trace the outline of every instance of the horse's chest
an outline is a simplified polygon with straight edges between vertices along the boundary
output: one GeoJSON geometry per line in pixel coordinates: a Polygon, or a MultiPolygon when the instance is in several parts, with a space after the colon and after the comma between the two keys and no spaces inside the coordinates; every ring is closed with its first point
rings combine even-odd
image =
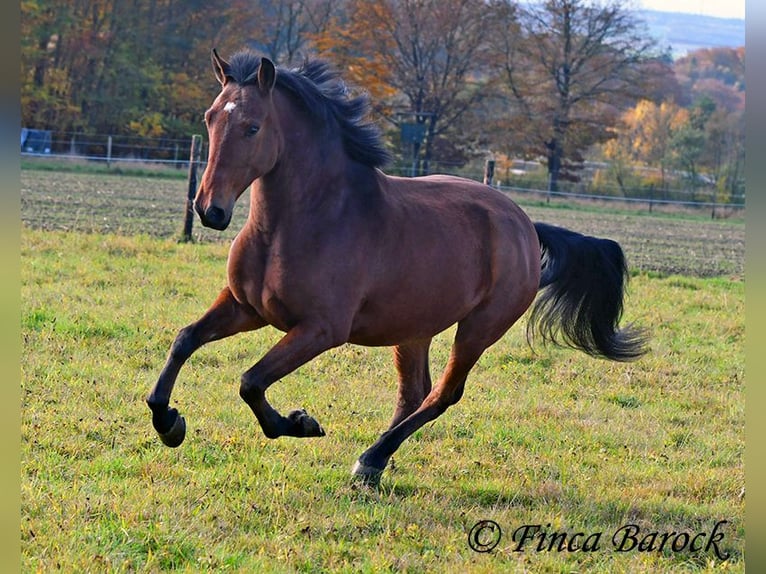
{"type": "Polygon", "coordinates": [[[269,323],[283,330],[287,330],[299,320],[299,311],[291,305],[289,269],[290,265],[280,251],[257,245],[248,250],[231,250],[228,265],[228,274],[229,288],[240,303],[248,305],[269,323]]]}

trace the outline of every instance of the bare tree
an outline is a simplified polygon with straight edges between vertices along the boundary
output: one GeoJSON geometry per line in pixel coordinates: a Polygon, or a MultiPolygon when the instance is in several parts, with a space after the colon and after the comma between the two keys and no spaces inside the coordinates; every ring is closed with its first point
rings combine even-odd
{"type": "Polygon", "coordinates": [[[279,0],[275,2],[261,2],[265,9],[261,14],[269,18],[269,25],[263,29],[263,46],[267,55],[276,61],[286,64],[294,63],[299,59],[305,58],[311,36],[324,30],[329,23],[332,16],[341,3],[333,0],[279,0]]]}
{"type": "Polygon", "coordinates": [[[281,65],[289,65],[297,63],[308,55],[313,49],[312,41],[315,35],[323,32],[335,17],[342,15],[345,8],[345,2],[337,0],[231,0],[227,4],[228,24],[219,31],[216,45],[225,52],[240,48],[244,45],[258,51],[281,65]]]}
{"type": "Polygon", "coordinates": [[[383,0],[375,3],[359,0],[348,1],[347,20],[319,41],[319,46],[361,85],[374,87],[373,92],[390,95],[384,114],[395,126],[409,125],[403,135],[408,138],[418,165],[412,170],[419,173],[429,172],[432,155],[440,137],[449,132],[467,111],[483,97],[488,49],[485,33],[491,22],[491,13],[483,0],[383,0]]]}
{"type": "Polygon", "coordinates": [[[504,13],[507,30],[500,42],[495,43],[505,86],[516,120],[514,124],[526,150],[546,157],[551,192],[558,189],[560,179],[572,177],[572,163],[581,159],[580,153],[591,145],[610,138],[609,127],[617,120],[620,110],[645,93],[649,86],[642,74],[643,65],[656,59],[654,42],[634,14],[618,0],[608,0],[604,3],[582,0],[547,0],[515,8],[508,1],[504,13]]]}

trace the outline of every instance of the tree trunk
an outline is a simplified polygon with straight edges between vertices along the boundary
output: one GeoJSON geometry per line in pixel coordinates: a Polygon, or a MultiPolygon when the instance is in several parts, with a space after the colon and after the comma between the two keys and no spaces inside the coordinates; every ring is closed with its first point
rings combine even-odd
{"type": "Polygon", "coordinates": [[[433,148],[435,137],[436,125],[438,118],[434,112],[427,120],[427,124],[424,155],[422,162],[422,167],[420,175],[428,175],[430,172],[430,162],[433,155],[433,148]]]}
{"type": "Polygon", "coordinates": [[[560,190],[558,184],[562,161],[563,151],[562,147],[558,139],[555,137],[545,143],[547,150],[548,185],[548,192],[556,192],[560,190]]]}

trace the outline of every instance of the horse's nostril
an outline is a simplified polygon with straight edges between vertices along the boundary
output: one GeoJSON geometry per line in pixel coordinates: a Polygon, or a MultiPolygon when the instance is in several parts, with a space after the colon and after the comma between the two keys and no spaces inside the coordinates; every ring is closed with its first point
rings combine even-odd
{"type": "Polygon", "coordinates": [[[205,214],[207,219],[212,222],[218,222],[218,223],[222,222],[225,216],[224,210],[218,207],[212,206],[206,210],[205,214]]]}
{"type": "Polygon", "coordinates": [[[199,208],[197,209],[203,224],[209,227],[220,230],[224,229],[228,224],[228,219],[225,211],[221,208],[214,206],[210,206],[203,212],[199,208]]]}

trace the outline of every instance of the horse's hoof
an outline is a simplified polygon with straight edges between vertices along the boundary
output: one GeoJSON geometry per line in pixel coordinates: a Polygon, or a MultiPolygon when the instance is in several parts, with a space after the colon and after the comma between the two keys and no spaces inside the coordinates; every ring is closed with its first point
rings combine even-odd
{"type": "Polygon", "coordinates": [[[175,419],[170,429],[166,432],[162,433],[158,433],[162,442],[167,446],[173,448],[178,447],[184,440],[186,432],[186,426],[184,417],[178,414],[178,412],[173,409],[175,412],[175,419]]]}
{"type": "Polygon", "coordinates": [[[357,460],[352,469],[352,478],[361,482],[366,486],[377,488],[380,484],[381,477],[385,469],[381,469],[366,465],[358,460],[357,460]]]}
{"type": "Polygon", "coordinates": [[[295,436],[302,437],[320,437],[325,436],[325,432],[321,425],[303,409],[299,409],[290,412],[287,417],[293,424],[295,436]]]}

